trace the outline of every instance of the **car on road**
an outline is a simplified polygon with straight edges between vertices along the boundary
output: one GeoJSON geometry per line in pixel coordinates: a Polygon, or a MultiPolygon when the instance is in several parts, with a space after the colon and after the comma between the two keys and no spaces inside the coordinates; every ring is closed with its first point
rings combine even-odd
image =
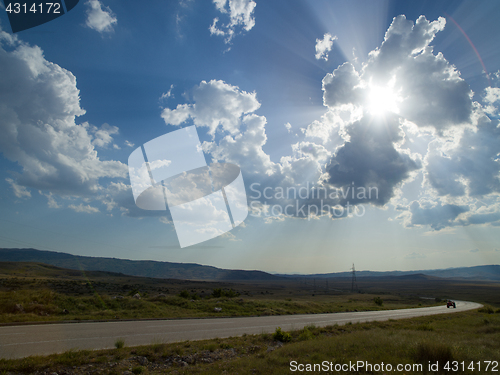
{"type": "Polygon", "coordinates": [[[447,308],[451,308],[450,307],[456,308],[456,303],[454,301],[450,300],[448,300],[447,304],[447,308]]]}

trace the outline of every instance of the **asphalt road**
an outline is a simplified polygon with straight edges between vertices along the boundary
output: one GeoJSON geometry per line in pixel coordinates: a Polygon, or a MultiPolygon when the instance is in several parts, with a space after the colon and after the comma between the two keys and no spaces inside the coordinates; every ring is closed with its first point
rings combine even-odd
{"type": "Polygon", "coordinates": [[[323,326],[353,322],[383,321],[391,319],[399,319],[430,315],[459,312],[478,308],[483,305],[471,302],[457,301],[457,309],[444,306],[409,309],[361,312],[254,317],[196,319],[101,322],[45,324],[0,327],[0,358],[20,358],[32,355],[44,355],[63,352],[73,349],[98,349],[113,348],[116,339],[124,339],[126,347],[156,343],[162,343],[219,338],[249,334],[272,333],[278,326],[285,330],[300,329],[309,324],[323,326]]]}

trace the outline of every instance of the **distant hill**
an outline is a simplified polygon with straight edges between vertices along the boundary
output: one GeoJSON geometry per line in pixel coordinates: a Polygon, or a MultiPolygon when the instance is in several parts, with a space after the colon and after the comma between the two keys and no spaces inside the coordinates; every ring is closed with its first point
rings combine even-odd
{"type": "Polygon", "coordinates": [[[0,275],[5,276],[23,277],[28,278],[34,277],[32,278],[67,279],[71,280],[78,279],[95,279],[99,278],[104,279],[124,277],[128,279],[132,276],[119,273],[100,271],[86,271],[62,268],[47,264],[31,262],[8,262],[0,261],[0,275]]]}
{"type": "Polygon", "coordinates": [[[169,279],[196,280],[209,281],[269,281],[282,279],[281,277],[273,275],[260,271],[230,270],[226,270],[210,266],[205,266],[192,263],[179,263],[152,261],[139,261],[111,258],[79,256],[65,253],[32,249],[0,249],[0,261],[7,262],[34,262],[47,264],[62,268],[79,270],[112,272],[135,276],[169,279]]]}
{"type": "MultiPolygon", "coordinates": [[[[486,265],[482,266],[478,266],[454,268],[445,269],[429,270],[401,271],[375,272],[377,271],[356,271],[356,277],[391,277],[414,276],[418,274],[423,275],[442,278],[464,279],[475,280],[481,280],[500,281],[500,265],[486,265]]],[[[278,276],[288,277],[327,278],[333,278],[352,277],[352,272],[339,272],[337,273],[303,275],[280,275],[278,276]]]]}
{"type": "MultiPolygon", "coordinates": [[[[181,263],[150,261],[138,261],[122,259],[80,256],[65,253],[32,249],[0,249],[0,261],[9,262],[34,262],[47,264],[68,269],[111,272],[134,276],[188,280],[213,281],[277,281],[286,278],[350,278],[352,274],[347,272],[307,275],[274,275],[261,271],[229,270],[192,263],[181,263]]],[[[368,271],[356,271],[356,276],[360,278],[367,277],[403,277],[408,280],[412,279],[433,277],[458,279],[479,280],[500,281],[500,265],[487,265],[481,266],[443,269],[439,270],[397,271],[382,272],[368,271]]]]}

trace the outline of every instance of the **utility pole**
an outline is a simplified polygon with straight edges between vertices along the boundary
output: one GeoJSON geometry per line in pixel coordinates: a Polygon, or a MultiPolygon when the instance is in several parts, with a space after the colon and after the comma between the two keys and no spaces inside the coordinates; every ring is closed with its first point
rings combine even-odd
{"type": "Polygon", "coordinates": [[[353,262],[352,269],[352,279],[351,292],[354,292],[354,290],[358,291],[356,276],[354,263],[353,262]]]}

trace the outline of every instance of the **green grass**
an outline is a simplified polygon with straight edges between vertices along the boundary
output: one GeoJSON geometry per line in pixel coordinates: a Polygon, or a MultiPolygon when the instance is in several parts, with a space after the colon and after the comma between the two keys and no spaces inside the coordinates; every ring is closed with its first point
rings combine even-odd
{"type": "MultiPolygon", "coordinates": [[[[290,361],[306,364],[320,363],[324,361],[341,364],[351,361],[367,361],[371,363],[422,365],[438,362],[441,370],[447,361],[470,362],[499,360],[500,340],[500,315],[471,311],[467,312],[393,321],[353,324],[341,326],[320,327],[310,326],[300,330],[280,333],[290,335],[290,342],[280,343],[274,340],[271,334],[266,334],[170,344],[157,343],[149,346],[94,351],[68,352],[62,354],[43,357],[32,357],[16,360],[0,360],[0,374],[9,372],[23,374],[50,372],[84,373],[92,371],[104,374],[120,374],[129,369],[134,373],[151,374],[237,374],[290,374],[290,361]],[[144,356],[147,360],[146,364],[139,362],[144,356]]],[[[495,374],[499,372],[486,371],[467,370],[453,373],[477,374],[495,374]]],[[[373,373],[361,370],[360,374],[373,373]]],[[[409,373],[427,373],[423,371],[409,373]]]]}
{"type": "Polygon", "coordinates": [[[349,311],[360,311],[394,309],[418,306],[423,303],[428,306],[435,304],[433,300],[420,300],[416,298],[404,298],[397,296],[386,296],[383,305],[374,303],[374,296],[369,294],[341,295],[296,296],[291,302],[289,298],[281,298],[277,296],[231,297],[214,298],[209,295],[205,298],[189,299],[175,295],[158,296],[151,293],[146,297],[139,299],[126,295],[119,298],[105,294],[91,293],[80,296],[75,296],[53,291],[45,288],[35,289],[25,289],[21,287],[14,291],[0,291],[0,323],[43,321],[91,320],[135,319],[152,318],[173,318],[227,316],[254,316],[321,313],[349,311]],[[222,308],[221,312],[214,311],[215,307],[222,308]]]}

